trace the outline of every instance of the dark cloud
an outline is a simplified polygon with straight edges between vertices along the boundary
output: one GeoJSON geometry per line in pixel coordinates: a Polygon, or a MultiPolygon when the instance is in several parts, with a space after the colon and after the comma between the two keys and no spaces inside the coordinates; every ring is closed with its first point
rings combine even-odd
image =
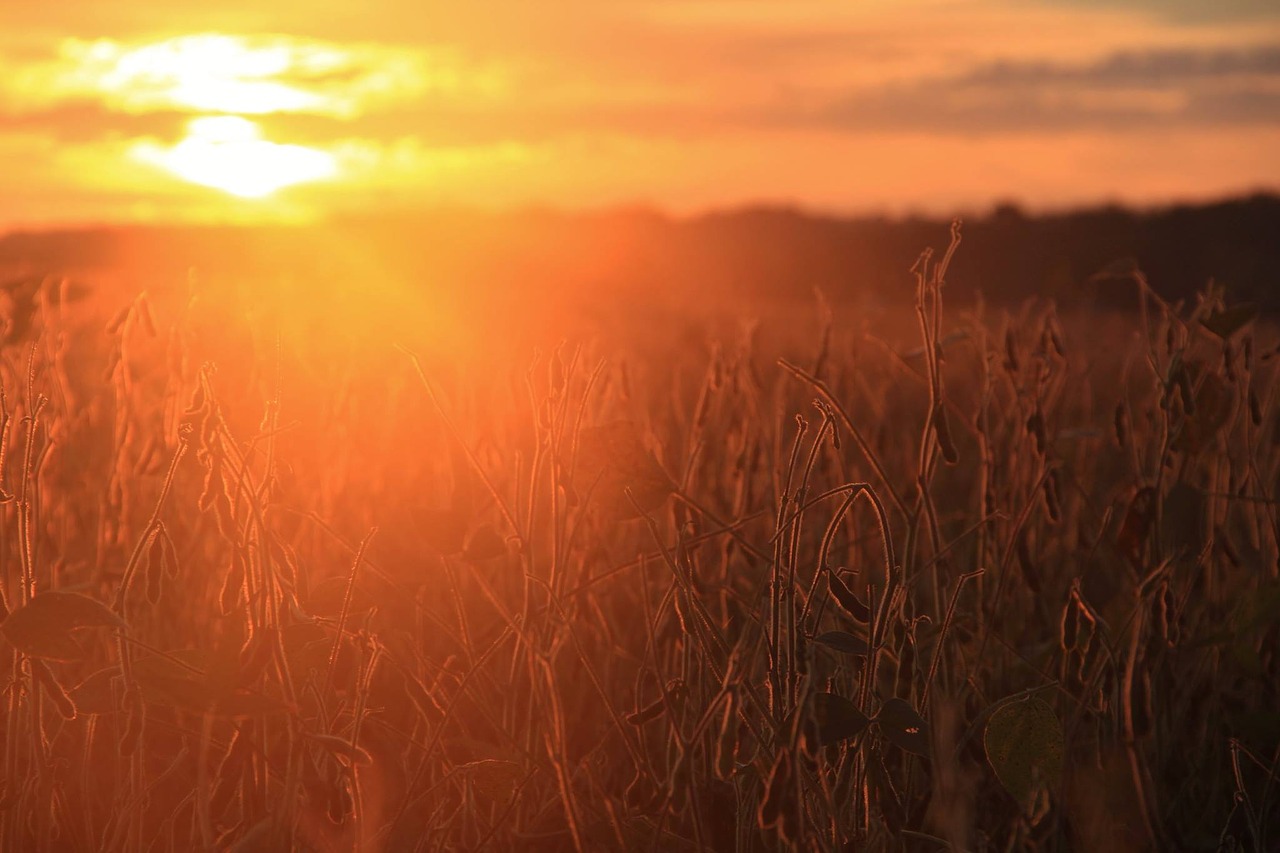
{"type": "Polygon", "coordinates": [[[1048,5],[1077,8],[1131,9],[1149,12],[1162,18],[1179,21],[1205,23],[1219,21],[1235,21],[1243,19],[1280,19],[1280,8],[1274,0],[1039,0],[1048,5]]]}
{"type": "Polygon", "coordinates": [[[1090,65],[1070,66],[1059,63],[1021,63],[997,62],[972,72],[964,79],[971,84],[1047,85],[1057,83],[1077,83],[1095,86],[1172,85],[1227,76],[1256,75],[1280,78],[1280,44],[1245,50],[1219,50],[1211,51],[1184,49],[1119,53],[1090,65]]]}
{"type": "Polygon", "coordinates": [[[1247,51],[1209,51],[1179,50],[1117,54],[1090,65],[1000,62],[951,77],[857,92],[829,102],[805,108],[779,105],[770,119],[779,125],[806,123],[850,131],[907,130],[980,134],[1035,131],[1116,130],[1153,127],[1280,125],[1280,45],[1247,51]]]}

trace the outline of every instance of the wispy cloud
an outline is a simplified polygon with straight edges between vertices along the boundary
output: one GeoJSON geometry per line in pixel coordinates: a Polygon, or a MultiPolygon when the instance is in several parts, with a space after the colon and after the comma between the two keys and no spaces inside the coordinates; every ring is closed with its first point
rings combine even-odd
{"type": "Polygon", "coordinates": [[[891,129],[928,130],[941,133],[987,134],[1035,131],[1079,132],[1106,129],[1122,132],[1143,126],[1192,127],[1280,124],[1280,48],[1280,44],[1245,51],[1188,49],[1117,53],[1092,63],[999,61],[950,76],[930,78],[897,85],[858,89],[830,99],[777,104],[770,120],[779,124],[807,123],[847,132],[881,132],[891,129]]]}
{"type": "Polygon", "coordinates": [[[446,99],[491,97],[503,88],[502,73],[494,67],[470,67],[454,50],[363,43],[347,44],[288,36],[240,36],[212,33],[136,42],[66,38],[58,46],[55,55],[36,61],[0,64],[0,108],[11,115],[22,115],[68,104],[97,104],[109,111],[135,115],[171,110],[235,114],[304,113],[348,119],[429,96],[446,99]]]}

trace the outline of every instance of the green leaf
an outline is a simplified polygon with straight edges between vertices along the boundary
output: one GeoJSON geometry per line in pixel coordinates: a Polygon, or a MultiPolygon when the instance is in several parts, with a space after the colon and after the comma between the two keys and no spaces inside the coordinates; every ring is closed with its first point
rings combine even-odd
{"type": "Polygon", "coordinates": [[[812,717],[816,728],[818,746],[826,746],[855,737],[867,728],[871,721],[849,700],[835,693],[816,693],[812,699],[812,717]]]}
{"type": "Polygon", "coordinates": [[[926,722],[910,704],[900,698],[893,698],[886,701],[875,718],[881,732],[887,740],[905,751],[924,756],[929,755],[929,741],[926,722]]]}
{"type": "Polygon", "coordinates": [[[866,656],[869,651],[869,647],[865,639],[856,636],[847,632],[839,631],[830,631],[814,637],[814,642],[851,655],[866,656]]]}
{"type": "Polygon", "coordinates": [[[1025,810],[1030,810],[1041,787],[1046,784],[1057,786],[1062,780],[1064,737],[1061,725],[1051,707],[1040,698],[1008,701],[996,709],[988,721],[984,739],[988,760],[1002,785],[1025,810]]]}
{"type": "Polygon", "coordinates": [[[25,605],[11,613],[0,627],[6,639],[19,651],[32,657],[58,661],[72,661],[81,659],[85,654],[70,632],[80,628],[93,627],[125,628],[125,623],[120,617],[99,601],[80,594],[51,591],[38,594],[25,605]]]}

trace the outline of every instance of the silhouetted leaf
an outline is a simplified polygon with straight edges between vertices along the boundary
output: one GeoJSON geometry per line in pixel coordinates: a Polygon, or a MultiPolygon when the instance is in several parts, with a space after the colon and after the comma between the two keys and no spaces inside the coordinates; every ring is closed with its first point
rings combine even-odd
{"type": "Polygon", "coordinates": [[[1172,486],[1164,500],[1161,533],[1165,549],[1172,550],[1180,549],[1196,554],[1200,549],[1203,539],[1204,497],[1202,492],[1180,480],[1172,486]]]}
{"type": "Polygon", "coordinates": [[[848,654],[864,656],[870,651],[866,640],[849,633],[841,631],[830,631],[814,637],[814,642],[848,654]]]}
{"type": "Polygon", "coordinates": [[[34,657],[62,661],[79,660],[84,652],[71,634],[75,629],[89,627],[104,627],[123,628],[125,624],[121,618],[99,601],[80,594],[50,591],[38,594],[25,605],[11,613],[0,627],[0,631],[13,646],[23,653],[34,657]]]}
{"type": "Polygon", "coordinates": [[[884,737],[899,748],[918,755],[927,756],[929,752],[929,740],[925,721],[909,703],[899,698],[890,698],[881,708],[875,719],[884,737]]]}
{"type": "Polygon", "coordinates": [[[1029,810],[1041,784],[1058,785],[1062,777],[1064,736],[1060,723],[1050,706],[1040,698],[1007,701],[992,714],[987,724],[984,740],[988,759],[1000,782],[1022,807],[1029,810]]]}
{"type": "Polygon", "coordinates": [[[1243,303],[1212,313],[1202,321],[1204,327],[1219,337],[1225,340],[1257,318],[1259,312],[1257,306],[1249,303],[1243,303]]]}
{"type": "Polygon", "coordinates": [[[234,717],[277,714],[289,710],[284,703],[272,697],[253,691],[225,687],[210,679],[204,670],[212,656],[203,649],[178,649],[163,655],[151,655],[139,658],[133,663],[133,672],[145,701],[195,712],[234,717]]]}
{"type": "Polygon", "coordinates": [[[1147,486],[1141,489],[1136,493],[1126,513],[1117,536],[1117,546],[1121,553],[1137,569],[1142,570],[1144,546],[1153,522],[1153,505],[1156,495],[1155,488],[1147,486]]]}
{"type": "Polygon", "coordinates": [[[69,693],[81,714],[112,714],[120,709],[123,690],[119,667],[114,665],[91,674],[72,689],[69,693]]]}
{"type": "Polygon", "coordinates": [[[458,769],[465,773],[471,784],[473,791],[479,799],[492,803],[505,804],[510,800],[525,775],[519,764],[511,761],[495,759],[483,759],[465,764],[458,769]]]}
{"type": "Polygon", "coordinates": [[[812,700],[812,713],[817,732],[817,741],[819,746],[827,746],[856,736],[866,729],[871,721],[849,700],[835,693],[816,693],[812,700]]]}
{"type": "Polygon", "coordinates": [[[507,553],[507,542],[495,529],[491,524],[483,524],[474,531],[468,539],[463,554],[464,559],[470,562],[481,562],[502,556],[507,553]]]}
{"type": "Polygon", "coordinates": [[[675,488],[670,478],[645,447],[634,425],[626,420],[580,430],[574,484],[578,493],[591,495],[590,502],[615,520],[638,517],[636,507],[645,512],[657,509],[675,488]]]}

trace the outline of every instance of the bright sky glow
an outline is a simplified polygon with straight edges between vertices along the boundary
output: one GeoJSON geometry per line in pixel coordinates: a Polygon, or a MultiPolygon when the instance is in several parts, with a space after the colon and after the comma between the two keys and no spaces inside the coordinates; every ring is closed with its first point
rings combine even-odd
{"type": "Polygon", "coordinates": [[[946,213],[1011,200],[1039,209],[1111,201],[1150,204],[1280,188],[1280,8],[1261,0],[883,0],[544,0],[535,4],[506,0],[319,0],[303,5],[226,0],[196,6],[153,0],[62,0],[56,3],[9,3],[0,32],[0,156],[23,167],[3,173],[0,229],[32,221],[193,218],[273,216],[285,203],[318,219],[330,214],[439,204],[569,207],[647,204],[678,212],[764,201],[848,211],[946,213]]]}
{"type": "Polygon", "coordinates": [[[260,128],[250,120],[235,116],[200,117],[189,122],[187,136],[168,149],[153,143],[137,143],[131,153],[139,161],[159,166],[188,182],[221,190],[243,198],[262,198],[290,185],[332,178],[337,174],[336,160],[331,154],[299,145],[274,143],[262,138],[260,128]]]}

